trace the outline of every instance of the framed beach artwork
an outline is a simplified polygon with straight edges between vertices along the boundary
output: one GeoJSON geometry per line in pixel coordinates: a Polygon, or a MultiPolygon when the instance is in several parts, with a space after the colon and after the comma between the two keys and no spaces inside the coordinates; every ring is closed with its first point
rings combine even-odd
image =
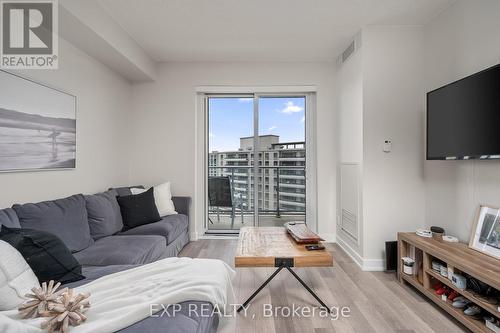
{"type": "Polygon", "coordinates": [[[76,97],[64,92],[5,71],[0,70],[0,172],[6,172],[36,170],[72,169],[76,167],[76,97]]]}
{"type": "Polygon", "coordinates": [[[500,259],[500,209],[486,206],[480,206],[476,221],[473,227],[469,244],[471,248],[496,258],[500,259]]]}

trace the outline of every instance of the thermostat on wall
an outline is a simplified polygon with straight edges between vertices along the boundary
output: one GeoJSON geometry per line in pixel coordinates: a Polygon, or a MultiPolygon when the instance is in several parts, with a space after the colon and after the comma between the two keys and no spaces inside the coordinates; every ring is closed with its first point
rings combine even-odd
{"type": "Polygon", "coordinates": [[[383,152],[389,153],[390,151],[391,153],[392,147],[392,141],[390,140],[385,140],[384,143],[383,148],[383,152]]]}

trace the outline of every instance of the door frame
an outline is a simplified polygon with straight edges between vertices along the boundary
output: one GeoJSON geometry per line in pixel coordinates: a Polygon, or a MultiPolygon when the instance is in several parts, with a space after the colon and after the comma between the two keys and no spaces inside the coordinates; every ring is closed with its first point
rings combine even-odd
{"type": "MultiPolygon", "coordinates": [[[[196,147],[195,152],[195,185],[194,206],[195,230],[190,233],[191,239],[195,240],[206,235],[213,236],[214,232],[207,233],[208,229],[208,216],[207,212],[208,200],[206,193],[208,186],[208,138],[208,122],[207,103],[209,95],[215,95],[223,97],[237,97],[254,95],[254,147],[258,147],[258,97],[306,97],[305,121],[306,152],[306,218],[308,225],[313,231],[318,232],[317,209],[317,147],[316,116],[317,110],[316,106],[317,86],[251,86],[247,87],[239,86],[200,86],[195,88],[195,134],[196,138],[195,143],[196,147]]],[[[218,230],[217,234],[237,234],[239,230],[218,230]]],[[[254,224],[258,215],[258,205],[254,204],[254,224]]],[[[254,185],[254,199],[257,204],[257,196],[258,187],[254,185]]],[[[258,163],[254,163],[254,172],[258,170],[258,163]]]]}

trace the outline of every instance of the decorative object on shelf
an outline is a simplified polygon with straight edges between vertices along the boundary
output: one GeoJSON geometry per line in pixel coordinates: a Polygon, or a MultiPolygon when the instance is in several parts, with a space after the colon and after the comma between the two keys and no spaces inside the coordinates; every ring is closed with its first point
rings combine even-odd
{"type": "Polygon", "coordinates": [[[473,277],[469,276],[466,279],[466,283],[467,287],[474,296],[489,304],[498,304],[500,301],[500,291],[485,283],[473,277]]]}
{"type": "Polygon", "coordinates": [[[432,236],[432,234],[430,230],[424,229],[417,229],[416,232],[417,235],[422,237],[431,238],[432,236]]]}
{"type": "Polygon", "coordinates": [[[440,267],[440,275],[444,277],[448,277],[448,270],[446,265],[442,264],[440,267]]]}
{"type": "Polygon", "coordinates": [[[437,261],[438,260],[433,260],[432,263],[432,269],[436,272],[440,272],[441,262],[437,261]]]}
{"type": "Polygon", "coordinates": [[[479,306],[475,305],[471,305],[464,310],[464,314],[468,315],[469,316],[477,316],[481,313],[481,309],[479,306]]]}
{"type": "Polygon", "coordinates": [[[412,258],[408,257],[404,257],[402,258],[403,262],[403,272],[408,275],[413,275],[413,269],[415,262],[416,261],[412,258]]]}
{"type": "Polygon", "coordinates": [[[496,333],[500,333],[500,319],[497,319],[493,317],[486,317],[485,320],[485,324],[487,328],[496,333]]]}
{"type": "Polygon", "coordinates": [[[447,276],[450,281],[452,280],[452,277],[455,272],[455,268],[451,266],[448,266],[447,269],[447,276]]]}
{"type": "Polygon", "coordinates": [[[51,280],[49,283],[43,282],[41,287],[35,287],[31,289],[34,294],[28,294],[24,295],[29,299],[21,305],[20,305],[18,309],[20,314],[23,318],[34,318],[39,317],[49,310],[49,306],[56,304],[63,293],[67,292],[68,288],[65,288],[58,291],[56,290],[60,287],[61,283],[51,280]]]}
{"type": "Polygon", "coordinates": [[[472,249],[486,254],[495,258],[500,259],[500,209],[486,206],[480,206],[475,223],[472,229],[469,245],[472,249]]]}
{"type": "Polygon", "coordinates": [[[452,290],[447,297],[447,299],[450,301],[454,301],[458,296],[459,298],[459,293],[457,291],[453,290],[452,290]]]}
{"type": "Polygon", "coordinates": [[[435,291],[437,295],[443,296],[444,295],[445,297],[445,301],[446,299],[446,293],[449,292],[449,288],[446,286],[443,285],[435,291]]]}
{"type": "Polygon", "coordinates": [[[456,297],[452,304],[452,306],[456,308],[460,308],[460,309],[465,307],[466,306],[471,303],[469,300],[462,296],[458,296],[460,297],[456,297]]]}
{"type": "Polygon", "coordinates": [[[459,274],[454,273],[451,278],[453,285],[460,289],[466,289],[467,285],[466,278],[463,276],[459,274]]]}
{"type": "Polygon", "coordinates": [[[444,241],[454,243],[458,243],[459,241],[457,237],[447,235],[443,235],[442,237],[444,241]]]}
{"type": "Polygon", "coordinates": [[[444,230],[443,228],[436,226],[432,226],[430,229],[432,233],[432,238],[439,241],[443,240],[444,230]]]}
{"type": "Polygon", "coordinates": [[[0,70],[0,130],[0,172],[8,171],[35,170],[71,169],[76,167],[76,97],[61,91],[8,72],[0,70]]]}
{"type": "Polygon", "coordinates": [[[49,333],[51,332],[66,333],[69,331],[69,326],[78,326],[88,318],[83,314],[90,306],[89,298],[90,294],[86,293],[79,293],[75,295],[72,289],[68,289],[62,296],[57,303],[49,305],[49,311],[43,315],[50,318],[41,323],[42,330],[43,329],[47,328],[49,333]]]}

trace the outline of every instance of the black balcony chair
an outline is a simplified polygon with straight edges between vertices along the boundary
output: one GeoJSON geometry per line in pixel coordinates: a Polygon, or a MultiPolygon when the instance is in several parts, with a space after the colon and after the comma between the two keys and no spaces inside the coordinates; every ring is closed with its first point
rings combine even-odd
{"type": "MultiPolygon", "coordinates": [[[[235,200],[233,188],[233,183],[230,177],[227,176],[223,177],[208,177],[208,201],[210,207],[215,207],[216,209],[218,222],[220,222],[220,207],[231,208],[231,229],[234,228],[235,210],[236,206],[239,206],[241,213],[242,223],[244,223],[243,210],[243,205],[242,201],[241,196],[235,200]]],[[[213,222],[209,216],[209,220],[213,225],[213,222]]]]}

